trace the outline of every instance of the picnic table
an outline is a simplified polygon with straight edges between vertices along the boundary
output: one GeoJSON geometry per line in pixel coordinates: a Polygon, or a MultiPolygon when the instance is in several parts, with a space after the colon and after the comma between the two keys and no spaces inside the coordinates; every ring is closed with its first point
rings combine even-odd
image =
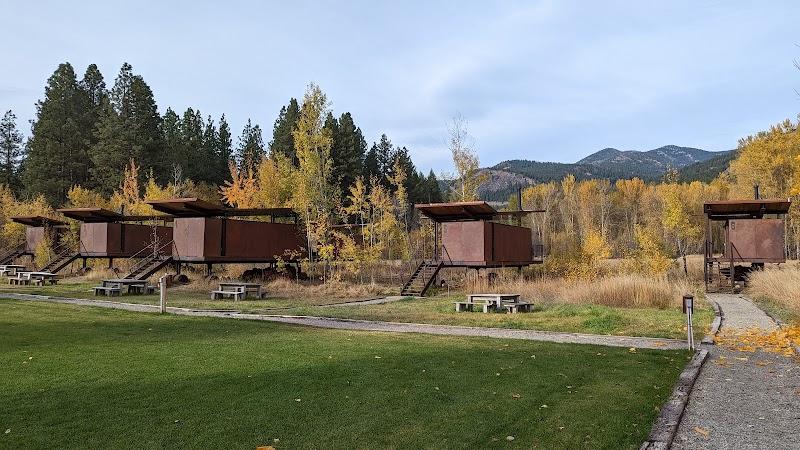
{"type": "Polygon", "coordinates": [[[155,287],[148,285],[148,280],[122,279],[106,279],[108,280],[103,280],[101,285],[93,288],[95,295],[106,295],[110,296],[117,295],[121,295],[123,288],[126,288],[128,294],[141,294],[146,293],[151,294],[155,291],[155,287]]]}
{"type": "Polygon", "coordinates": [[[246,298],[251,293],[254,297],[259,299],[264,297],[263,286],[259,283],[254,283],[238,281],[219,282],[219,289],[211,292],[211,299],[217,299],[226,296],[231,296],[236,300],[246,298]]]}
{"type": "Polygon", "coordinates": [[[472,311],[475,304],[479,304],[483,306],[483,312],[507,310],[512,313],[523,312],[529,312],[532,306],[532,303],[520,301],[520,294],[498,294],[493,293],[489,294],[472,294],[468,295],[467,300],[454,302],[456,313],[467,310],[472,311]]]}
{"type": "Polygon", "coordinates": [[[57,274],[47,272],[25,271],[18,271],[15,277],[9,278],[9,284],[23,285],[27,285],[32,283],[42,285],[46,283],[53,284],[57,284],[57,274]]]}
{"type": "Polygon", "coordinates": [[[17,272],[25,269],[24,265],[9,264],[7,265],[0,265],[0,275],[15,276],[17,272]]]}

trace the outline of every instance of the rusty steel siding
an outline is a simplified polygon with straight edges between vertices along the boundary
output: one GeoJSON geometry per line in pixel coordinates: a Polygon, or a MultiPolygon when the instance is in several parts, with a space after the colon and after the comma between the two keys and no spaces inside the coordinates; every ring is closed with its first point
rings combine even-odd
{"type": "Polygon", "coordinates": [[[81,252],[87,255],[93,256],[98,255],[106,255],[108,252],[108,223],[82,223],[80,229],[81,252]]]}
{"type": "Polygon", "coordinates": [[[205,223],[204,228],[204,237],[197,236],[198,241],[202,239],[204,246],[202,256],[205,258],[216,258],[221,257],[223,252],[222,249],[223,241],[222,232],[223,230],[222,219],[218,219],[204,218],[205,223]]]}
{"type": "Polygon", "coordinates": [[[32,253],[35,252],[36,248],[43,239],[44,239],[45,231],[44,227],[36,227],[26,226],[26,252],[32,253]]]}
{"type": "Polygon", "coordinates": [[[442,242],[441,259],[446,263],[450,262],[480,265],[527,264],[533,260],[531,232],[528,228],[487,221],[470,221],[468,222],[446,222],[442,224],[442,242]]]}
{"type": "Polygon", "coordinates": [[[487,236],[487,227],[486,222],[480,221],[474,221],[472,222],[446,222],[442,224],[442,240],[441,259],[446,262],[450,261],[461,262],[481,263],[486,261],[487,241],[491,236],[487,236]]]}
{"type": "Polygon", "coordinates": [[[205,247],[205,229],[206,219],[201,217],[196,218],[176,218],[174,221],[174,229],[173,236],[175,247],[175,252],[174,256],[182,258],[203,258],[205,247]]]}
{"type": "MultiPolygon", "coordinates": [[[[130,257],[141,251],[152,244],[152,228],[148,225],[111,223],[82,223],[80,231],[81,245],[81,253],[88,256],[103,257],[130,257]]],[[[172,238],[172,227],[158,226],[159,245],[167,244],[172,238]]]]}
{"type": "MultiPolygon", "coordinates": [[[[278,257],[282,257],[286,251],[302,251],[304,241],[296,224],[290,224],[200,217],[202,218],[175,218],[175,245],[178,259],[198,262],[252,261],[273,261],[278,257]]],[[[300,257],[304,257],[306,252],[301,252],[300,257]]]]}
{"type": "Polygon", "coordinates": [[[261,222],[238,220],[227,220],[225,228],[225,252],[224,257],[245,259],[254,258],[276,259],[283,256],[288,251],[299,251],[303,245],[297,225],[293,224],[261,222]]]}
{"type": "Polygon", "coordinates": [[[505,263],[528,262],[532,261],[532,243],[530,229],[523,227],[508,225],[500,223],[492,223],[492,236],[491,259],[487,260],[496,263],[505,263]]]}
{"type": "MultiPolygon", "coordinates": [[[[729,220],[729,238],[734,249],[733,256],[734,261],[774,263],[780,263],[785,262],[785,250],[784,221],[780,219],[744,219],[740,220],[729,220]]],[[[724,258],[731,258],[731,248],[727,247],[724,258]]]]}

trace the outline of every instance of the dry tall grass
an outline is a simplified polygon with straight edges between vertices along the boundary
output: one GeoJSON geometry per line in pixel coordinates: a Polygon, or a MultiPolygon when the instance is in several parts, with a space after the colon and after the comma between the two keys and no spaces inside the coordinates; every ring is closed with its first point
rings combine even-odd
{"type": "Polygon", "coordinates": [[[800,268],[796,265],[786,265],[779,267],[768,267],[760,271],[752,272],[749,276],[749,280],[747,290],[750,295],[766,297],[789,312],[796,317],[800,317],[800,268]]]}
{"type": "Polygon", "coordinates": [[[518,278],[500,279],[491,284],[484,278],[469,280],[466,287],[469,293],[490,292],[518,293],[525,299],[543,303],[595,304],[616,307],[648,307],[662,309],[680,307],[682,294],[696,291],[688,281],[646,277],[639,275],[613,275],[593,280],[576,280],[556,279],[522,280],[518,278]]]}
{"type": "MultiPolygon", "coordinates": [[[[287,298],[322,299],[363,299],[387,295],[397,295],[397,289],[375,284],[355,284],[338,281],[329,281],[325,283],[311,282],[297,282],[286,279],[278,279],[263,283],[265,291],[272,297],[287,298]]],[[[197,293],[202,292],[203,297],[212,290],[217,289],[219,281],[200,277],[192,278],[191,283],[184,285],[177,285],[172,289],[178,292],[197,293]]]]}

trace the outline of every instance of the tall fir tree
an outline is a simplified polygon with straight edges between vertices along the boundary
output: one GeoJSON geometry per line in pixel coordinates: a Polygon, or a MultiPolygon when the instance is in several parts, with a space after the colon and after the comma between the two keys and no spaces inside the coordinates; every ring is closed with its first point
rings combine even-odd
{"type": "MultiPolygon", "coordinates": [[[[167,108],[162,118],[160,126],[164,157],[165,164],[170,172],[176,167],[180,167],[182,172],[188,164],[188,155],[184,147],[181,126],[181,118],[172,108],[167,108]]],[[[167,180],[162,179],[158,181],[163,182],[167,180]]]]}
{"type": "Polygon", "coordinates": [[[18,169],[24,155],[22,143],[23,141],[23,134],[17,129],[16,120],[16,115],[9,109],[0,121],[0,183],[16,191],[19,187],[18,169]]]}
{"type": "Polygon", "coordinates": [[[96,143],[95,128],[100,118],[102,112],[109,100],[108,93],[104,79],[96,64],[91,64],[87,68],[82,79],[79,84],[80,89],[84,92],[84,97],[85,105],[83,106],[85,114],[84,120],[82,125],[85,129],[83,133],[88,137],[89,141],[87,145],[90,147],[96,143]]]}
{"type": "Polygon", "coordinates": [[[216,153],[217,155],[217,165],[214,171],[218,174],[221,184],[227,179],[229,172],[228,167],[229,161],[233,158],[232,139],[232,135],[230,127],[226,119],[224,114],[220,117],[218,129],[216,153]]]}
{"type": "Polygon", "coordinates": [[[219,165],[219,156],[217,152],[218,144],[218,132],[211,116],[208,116],[205,125],[202,138],[201,157],[203,164],[202,168],[198,172],[198,181],[201,181],[218,185],[223,183],[223,173],[217,172],[216,169],[219,165]]]}
{"type": "Polygon", "coordinates": [[[236,157],[240,167],[244,170],[250,169],[255,171],[261,160],[265,155],[262,133],[259,125],[253,125],[249,118],[240,137],[236,153],[236,157]]]}
{"type": "Polygon", "coordinates": [[[350,113],[346,112],[341,115],[337,122],[330,113],[325,125],[330,122],[332,126],[332,141],[331,155],[334,167],[334,177],[338,179],[340,190],[343,194],[348,192],[358,176],[362,175],[367,144],[360,129],[355,124],[350,113]]]}
{"type": "Polygon", "coordinates": [[[62,63],[47,81],[44,98],[37,103],[37,115],[33,124],[23,178],[28,193],[34,195],[43,194],[50,204],[58,206],[65,201],[68,190],[76,184],[85,185],[88,178],[90,163],[87,151],[87,143],[91,140],[85,125],[85,92],[79,87],[73,67],[68,63],[62,63]]]}
{"type": "Polygon", "coordinates": [[[287,105],[282,107],[276,120],[273,129],[273,137],[269,144],[270,154],[283,154],[290,158],[296,167],[298,163],[293,133],[300,115],[300,109],[297,100],[292,97],[287,105]]]}
{"type": "Polygon", "coordinates": [[[184,112],[181,123],[182,141],[182,145],[185,150],[187,158],[182,168],[183,177],[198,181],[202,181],[203,175],[203,167],[204,163],[202,159],[203,145],[203,129],[204,125],[201,113],[190,107],[184,112]]]}
{"type": "Polygon", "coordinates": [[[147,173],[152,171],[158,180],[164,180],[168,172],[168,160],[162,150],[162,131],[160,125],[161,118],[158,112],[152,91],[141,76],[133,74],[131,65],[124,63],[111,91],[109,105],[102,109],[97,127],[96,144],[91,147],[91,158],[94,166],[92,172],[93,180],[100,191],[107,195],[120,186],[124,170],[132,158],[147,173]]]}
{"type": "Polygon", "coordinates": [[[363,172],[365,179],[369,179],[373,177],[377,178],[382,185],[388,188],[390,184],[389,179],[394,163],[396,150],[386,134],[382,134],[380,140],[371,147],[364,157],[363,172]]]}

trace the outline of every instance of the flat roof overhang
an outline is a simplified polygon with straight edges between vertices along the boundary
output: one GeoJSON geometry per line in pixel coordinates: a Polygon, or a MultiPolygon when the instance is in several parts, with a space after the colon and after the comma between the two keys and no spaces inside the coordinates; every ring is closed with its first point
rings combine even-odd
{"type": "Polygon", "coordinates": [[[102,223],[125,222],[136,222],[152,220],[172,220],[172,216],[160,215],[124,215],[107,209],[95,207],[82,207],[78,208],[64,208],[56,210],[65,216],[65,217],[86,223],[102,223]]]}
{"type": "Polygon", "coordinates": [[[459,221],[490,220],[499,217],[506,217],[510,216],[514,217],[527,215],[532,213],[543,212],[545,210],[530,210],[498,211],[485,201],[471,201],[467,202],[459,202],[416,204],[415,207],[424,216],[436,222],[452,222],[459,221]]]}
{"type": "Polygon", "coordinates": [[[705,215],[712,220],[718,220],[756,218],[761,218],[765,215],[773,214],[776,215],[787,214],[791,206],[791,201],[788,199],[755,199],[751,200],[732,200],[705,202],[703,208],[705,215]]]}
{"type": "Polygon", "coordinates": [[[144,202],[150,205],[157,211],[176,217],[251,217],[256,216],[289,217],[296,218],[297,215],[292,208],[231,208],[216,204],[197,198],[174,198],[176,199],[156,200],[149,200],[144,202]]]}
{"type": "Polygon", "coordinates": [[[22,224],[27,226],[36,227],[40,227],[49,226],[58,227],[68,225],[64,222],[59,220],[41,216],[15,216],[10,218],[13,222],[22,224]]]}

